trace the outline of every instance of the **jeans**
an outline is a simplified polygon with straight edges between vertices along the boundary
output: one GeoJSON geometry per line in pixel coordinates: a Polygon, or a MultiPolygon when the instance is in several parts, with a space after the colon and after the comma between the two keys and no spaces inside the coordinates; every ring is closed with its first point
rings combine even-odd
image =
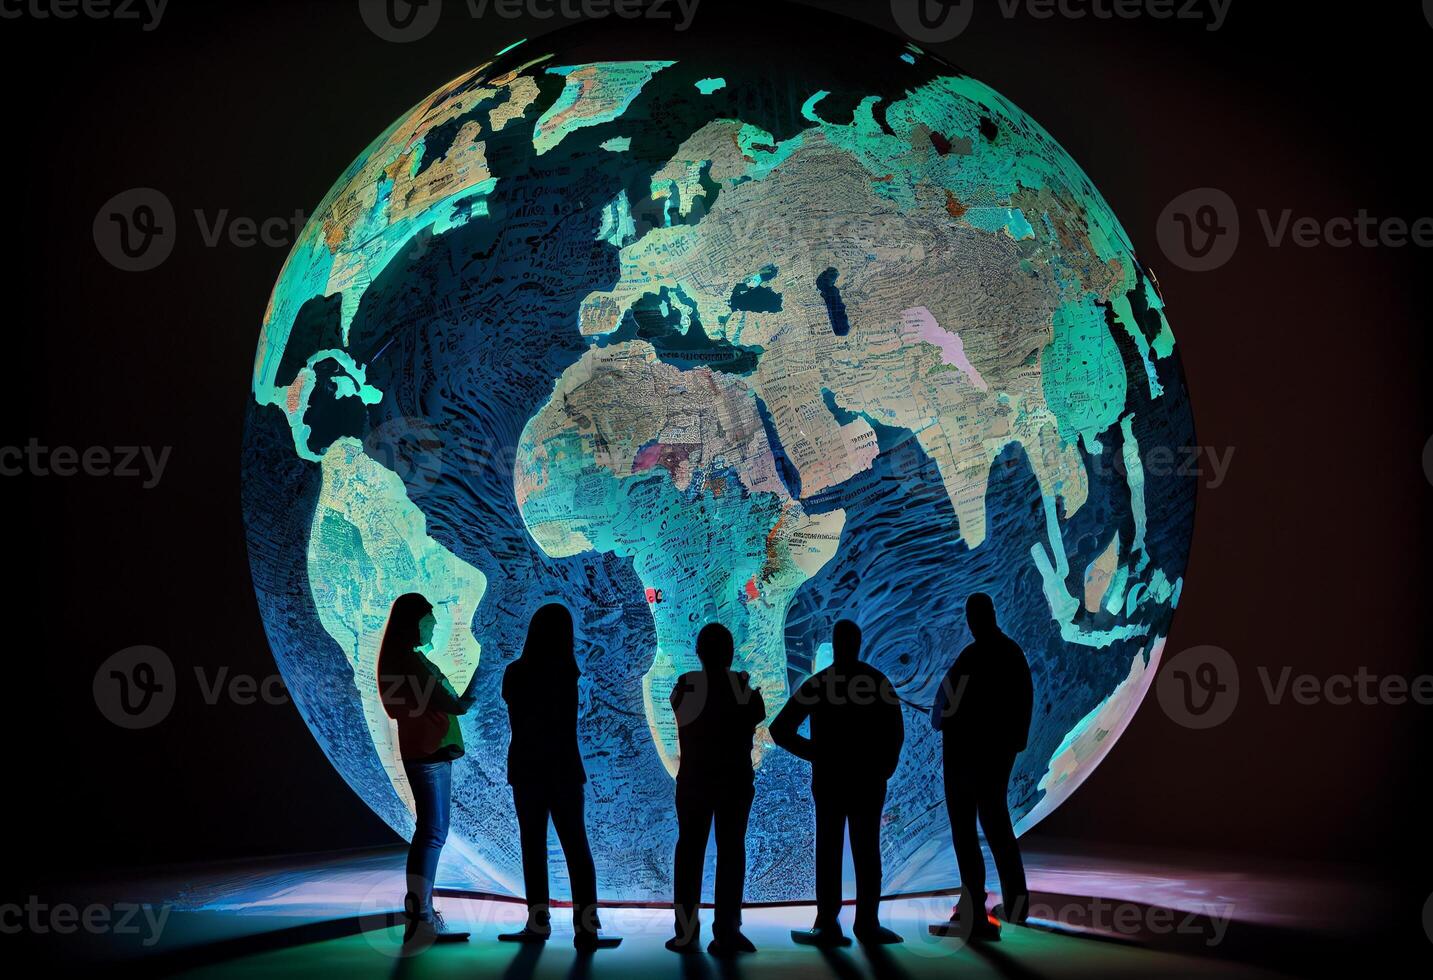
{"type": "Polygon", "coordinates": [[[574,927],[578,932],[599,930],[595,865],[586,833],[584,815],[585,786],[581,782],[558,786],[516,785],[512,787],[518,826],[526,900],[529,910],[528,927],[545,930],[550,922],[547,835],[549,817],[554,826],[566,860],[572,893],[574,927]]]}
{"type": "Polygon", "coordinates": [[[1019,922],[1027,911],[1029,897],[1023,865],[1007,804],[1008,785],[1015,758],[1015,753],[1004,753],[987,759],[972,751],[968,762],[948,763],[945,774],[948,812],[961,880],[960,914],[978,919],[984,912],[986,868],[976,828],[977,815],[996,866],[1007,916],[1019,922]]]}
{"type": "Polygon", "coordinates": [[[887,787],[884,781],[853,780],[836,788],[822,788],[813,792],[816,824],[816,858],[815,867],[817,910],[815,926],[821,928],[837,926],[842,902],[842,864],[844,836],[849,833],[855,876],[856,894],[855,926],[858,930],[877,927],[882,883],[882,865],[880,849],[880,828],[887,787]]]}
{"type": "Polygon", "coordinates": [[[708,838],[715,821],[716,865],[714,932],[719,936],[737,930],[741,922],[741,909],[746,861],[745,838],[755,790],[750,782],[728,786],[705,786],[683,781],[678,777],[675,798],[679,831],[674,862],[675,935],[681,940],[695,939],[699,928],[698,912],[703,868],[708,838]]]}
{"type": "Polygon", "coordinates": [[[440,854],[448,834],[451,790],[451,760],[431,762],[404,761],[404,767],[415,802],[415,829],[409,848],[406,865],[407,893],[405,900],[405,911],[410,918],[428,920],[432,919],[432,891],[440,854]]]}

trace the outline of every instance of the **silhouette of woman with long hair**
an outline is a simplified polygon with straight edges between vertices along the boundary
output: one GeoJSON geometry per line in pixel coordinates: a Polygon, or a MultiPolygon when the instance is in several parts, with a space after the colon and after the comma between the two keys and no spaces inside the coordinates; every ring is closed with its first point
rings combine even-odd
{"type": "Polygon", "coordinates": [[[581,950],[617,947],[621,939],[600,934],[595,867],[587,836],[584,817],[585,775],[577,734],[579,672],[574,652],[574,633],[571,612],[560,603],[543,605],[532,617],[522,653],[503,673],[502,696],[508,707],[511,735],[508,757],[508,781],[512,788],[518,824],[528,919],[520,932],[499,935],[502,941],[545,942],[551,935],[548,877],[547,840],[549,818],[557,833],[567,865],[573,900],[574,946],[581,950]]]}
{"type": "Polygon", "coordinates": [[[467,941],[468,933],[447,929],[431,898],[439,856],[448,835],[452,761],[465,753],[458,718],[473,704],[472,683],[462,696],[457,695],[439,668],[428,660],[437,621],[431,603],[419,593],[407,593],[395,600],[382,638],[376,668],[380,697],[387,714],[397,722],[400,754],[415,803],[415,827],[406,862],[407,893],[405,899],[404,948],[425,947],[433,942],[467,941]]]}

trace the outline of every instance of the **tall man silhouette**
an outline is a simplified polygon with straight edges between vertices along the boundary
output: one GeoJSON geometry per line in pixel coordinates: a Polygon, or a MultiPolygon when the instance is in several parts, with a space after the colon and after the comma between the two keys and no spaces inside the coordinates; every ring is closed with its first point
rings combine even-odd
{"type": "Polygon", "coordinates": [[[816,876],[817,916],[812,930],[791,932],[793,940],[806,945],[839,946],[850,945],[840,926],[843,837],[848,826],[856,880],[855,936],[865,944],[901,942],[901,937],[878,923],[881,884],[880,825],[888,780],[897,766],[904,735],[902,712],[892,686],[882,673],[860,660],[861,631],[853,621],[837,621],[833,633],[833,665],[808,677],[769,725],[775,743],[812,763],[812,790],[816,820],[816,876]],[[801,736],[798,729],[810,717],[810,738],[801,736]]]}
{"type": "Polygon", "coordinates": [[[945,676],[932,709],[931,725],[943,733],[943,764],[948,812],[962,885],[961,896],[947,932],[985,939],[998,939],[999,929],[985,916],[985,865],[976,829],[977,815],[995,862],[1002,893],[1004,919],[1021,924],[1028,913],[1029,896],[1023,866],[1007,803],[1008,785],[1016,756],[1026,747],[1033,705],[1033,684],[1029,664],[1020,646],[999,628],[992,597],[978,592],[967,599],[966,616],[974,640],[963,650],[945,676]]]}
{"type": "Polygon", "coordinates": [[[678,727],[679,769],[676,781],[676,804],[679,832],[674,861],[675,935],[665,945],[674,952],[698,952],[700,933],[698,910],[707,840],[715,821],[717,857],[713,939],[707,950],[714,955],[756,951],[740,929],[746,857],[745,839],[754,790],[752,755],[754,730],[765,719],[766,709],[760,693],[749,686],[747,673],[733,672],[734,644],[730,631],[713,622],[698,633],[696,651],[703,669],[680,675],[670,697],[678,727]]]}

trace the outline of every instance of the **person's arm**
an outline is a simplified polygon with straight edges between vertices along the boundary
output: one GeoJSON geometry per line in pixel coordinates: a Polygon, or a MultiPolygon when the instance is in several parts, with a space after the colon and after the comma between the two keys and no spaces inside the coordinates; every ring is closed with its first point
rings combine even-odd
{"type": "Polygon", "coordinates": [[[430,663],[427,666],[427,676],[423,679],[424,689],[420,694],[420,702],[425,705],[425,710],[434,708],[450,714],[463,715],[477,699],[472,689],[476,674],[470,682],[463,695],[459,696],[438,668],[430,663]]]}
{"type": "Polygon", "coordinates": [[[934,716],[932,720],[933,727],[944,732],[955,728],[955,721],[963,706],[963,695],[969,682],[968,669],[971,661],[965,656],[971,647],[967,647],[957,658],[942,682],[935,707],[941,708],[939,724],[934,716]]]}
{"type": "Polygon", "coordinates": [[[904,741],[904,726],[903,713],[892,684],[885,678],[881,680],[881,703],[883,707],[883,731],[887,756],[885,770],[885,778],[889,779],[894,773],[899,763],[900,752],[904,741]]]}
{"type": "Polygon", "coordinates": [[[703,672],[690,672],[678,676],[669,698],[675,720],[679,730],[690,725],[701,712],[704,705],[706,692],[704,683],[705,679],[703,672]],[[703,684],[702,690],[698,691],[697,684],[703,684]]]}
{"type": "Polygon", "coordinates": [[[760,690],[750,686],[748,673],[743,671],[735,674],[735,687],[734,691],[739,711],[739,717],[752,728],[756,727],[765,719],[766,710],[760,690]]]}
{"type": "Polygon", "coordinates": [[[950,673],[948,671],[939,684],[935,700],[932,706],[929,720],[932,730],[941,731],[944,723],[946,713],[949,707],[950,673]]]}
{"type": "Polygon", "coordinates": [[[753,728],[759,726],[766,718],[766,709],[763,698],[759,689],[751,689],[751,695],[748,709],[748,718],[753,728]]]}
{"type": "Polygon", "coordinates": [[[387,671],[385,662],[380,658],[376,668],[379,697],[386,713],[390,718],[397,719],[405,708],[404,699],[405,688],[409,685],[409,679],[400,674],[392,674],[387,671]]]}
{"type": "Polygon", "coordinates": [[[1026,746],[1033,714],[1033,700],[1034,696],[1032,672],[1023,651],[1016,647],[1019,659],[1017,663],[1017,682],[1020,686],[1020,704],[1019,717],[1021,721],[1021,727],[1018,733],[1018,744],[1022,750],[1026,746]]]}
{"type": "Polygon", "coordinates": [[[810,716],[812,698],[806,684],[803,683],[777,714],[768,728],[773,740],[776,744],[802,759],[813,761],[815,757],[815,747],[810,739],[799,734],[800,725],[810,716]]]}

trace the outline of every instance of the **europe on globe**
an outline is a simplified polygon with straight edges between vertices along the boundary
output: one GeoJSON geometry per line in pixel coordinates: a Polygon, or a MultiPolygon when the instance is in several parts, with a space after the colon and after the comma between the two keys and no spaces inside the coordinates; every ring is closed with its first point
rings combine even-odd
{"type": "MultiPolygon", "coordinates": [[[[829,661],[832,624],[843,617],[861,624],[866,658],[893,680],[905,713],[906,743],[884,807],[885,893],[948,887],[957,880],[941,786],[939,737],[921,712],[968,636],[962,605],[975,590],[993,595],[1004,628],[1028,653],[1036,687],[1034,720],[1008,798],[1021,832],[1065,801],[1117,741],[1150,686],[1184,581],[1196,491],[1190,472],[1144,464],[1196,444],[1182,370],[1158,287],[1103,197],[1055,140],[1002,95],[913,43],[812,11],[702,12],[687,31],[636,23],[580,24],[511,46],[422,99],[355,158],[310,217],[273,290],[258,343],[245,431],[242,499],[254,582],[272,651],[303,719],[346,782],[398,833],[412,831],[411,797],[374,672],[387,611],[399,594],[422,592],[439,611],[433,658],[459,691],[476,676],[477,706],[461,719],[468,755],[453,771],[453,819],[438,883],[510,895],[522,892],[516,826],[504,768],[509,729],[498,686],[538,605],[560,600],[577,621],[588,824],[605,898],[670,900],[676,731],[667,698],[677,674],[696,668],[694,637],[705,622],[721,622],[735,635],[738,661],[774,716],[796,684],[829,661]]],[[[773,745],[758,728],[746,898],[755,902],[811,897],[813,834],[808,765],[773,745]]]]}

